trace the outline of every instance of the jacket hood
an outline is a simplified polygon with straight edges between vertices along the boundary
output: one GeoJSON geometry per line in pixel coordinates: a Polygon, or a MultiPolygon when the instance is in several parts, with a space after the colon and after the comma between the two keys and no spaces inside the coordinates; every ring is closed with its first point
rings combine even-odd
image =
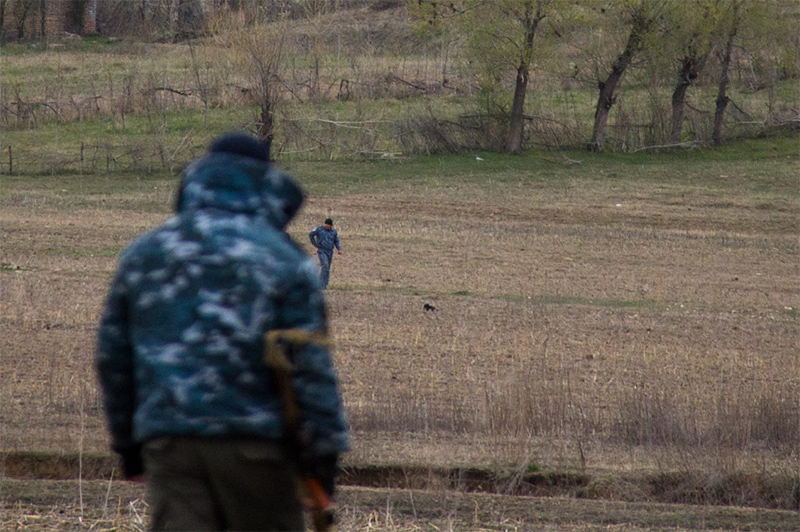
{"type": "Polygon", "coordinates": [[[240,214],[250,214],[262,216],[272,225],[281,230],[285,228],[301,207],[305,197],[303,190],[292,178],[268,162],[235,154],[214,152],[206,155],[192,162],[185,170],[181,184],[176,209],[178,213],[194,210],[215,209],[240,214]]]}

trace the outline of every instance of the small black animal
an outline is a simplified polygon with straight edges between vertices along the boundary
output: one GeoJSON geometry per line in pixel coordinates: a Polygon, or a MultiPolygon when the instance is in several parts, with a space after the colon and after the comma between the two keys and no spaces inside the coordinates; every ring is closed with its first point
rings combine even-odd
{"type": "Polygon", "coordinates": [[[425,303],[423,308],[424,308],[425,311],[436,311],[436,307],[427,303],[425,303]]]}

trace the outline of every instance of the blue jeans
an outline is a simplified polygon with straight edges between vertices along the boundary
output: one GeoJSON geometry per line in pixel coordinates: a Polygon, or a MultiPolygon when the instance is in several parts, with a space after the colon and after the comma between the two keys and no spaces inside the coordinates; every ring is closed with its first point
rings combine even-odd
{"type": "Polygon", "coordinates": [[[333,250],[329,251],[318,249],[318,255],[320,266],[320,278],[322,286],[325,290],[328,286],[330,274],[330,269],[333,256],[333,250]]]}

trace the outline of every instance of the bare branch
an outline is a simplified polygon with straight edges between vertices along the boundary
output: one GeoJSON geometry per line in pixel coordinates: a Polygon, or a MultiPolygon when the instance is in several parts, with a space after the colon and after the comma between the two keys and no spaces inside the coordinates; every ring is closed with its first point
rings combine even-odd
{"type": "Polygon", "coordinates": [[[143,93],[153,93],[159,91],[165,91],[170,92],[186,97],[190,96],[194,93],[191,89],[187,90],[181,90],[175,89],[168,87],[155,87],[144,90],[143,93]]]}
{"type": "Polygon", "coordinates": [[[699,148],[702,146],[700,142],[696,141],[691,141],[687,142],[678,143],[670,144],[649,146],[645,146],[634,150],[634,153],[642,151],[659,149],[674,148],[699,148]]]}

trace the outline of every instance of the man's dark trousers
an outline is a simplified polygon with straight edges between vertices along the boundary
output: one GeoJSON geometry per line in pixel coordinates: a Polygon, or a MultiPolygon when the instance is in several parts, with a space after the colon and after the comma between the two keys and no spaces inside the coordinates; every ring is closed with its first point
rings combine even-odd
{"type": "Polygon", "coordinates": [[[329,281],[331,264],[333,256],[333,250],[324,250],[319,247],[317,251],[320,265],[320,278],[323,288],[327,288],[329,281]]]}
{"type": "Polygon", "coordinates": [[[304,531],[303,510],[299,495],[300,484],[295,466],[278,443],[254,439],[169,437],[157,439],[145,444],[143,453],[148,484],[148,496],[152,517],[151,529],[155,531],[271,530],[278,531],[304,531]]]}

